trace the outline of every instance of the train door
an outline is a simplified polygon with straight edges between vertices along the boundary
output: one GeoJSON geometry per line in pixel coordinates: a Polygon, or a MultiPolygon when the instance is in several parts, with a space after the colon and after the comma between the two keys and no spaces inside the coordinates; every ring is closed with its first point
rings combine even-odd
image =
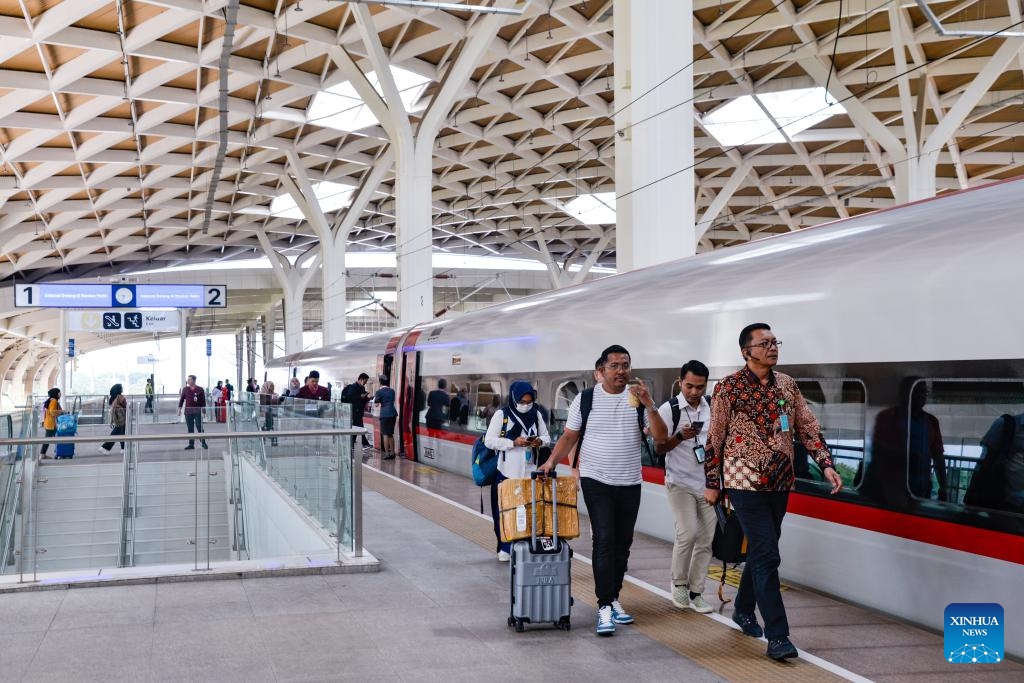
{"type": "Polygon", "coordinates": [[[399,450],[410,460],[417,460],[418,447],[417,428],[419,414],[422,409],[424,400],[420,397],[425,395],[421,386],[420,367],[420,352],[414,350],[402,353],[402,408],[400,412],[400,441],[399,450]]]}

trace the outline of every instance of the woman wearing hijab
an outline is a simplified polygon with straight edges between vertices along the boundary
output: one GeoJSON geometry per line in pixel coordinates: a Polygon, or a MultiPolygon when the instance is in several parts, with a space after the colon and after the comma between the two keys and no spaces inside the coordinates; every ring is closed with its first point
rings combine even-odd
{"type": "MultiPolygon", "coordinates": [[[[123,394],[123,386],[119,383],[111,386],[109,400],[112,431],[111,429],[110,436],[124,435],[126,428],[126,421],[127,401],[123,394]]],[[[112,441],[103,443],[100,447],[100,453],[105,455],[110,454],[115,442],[112,441]]],[[[124,449],[124,441],[120,442],[122,452],[124,449]]]]}
{"type": "MultiPolygon", "coordinates": [[[[54,387],[47,391],[47,398],[43,405],[43,417],[42,424],[45,431],[45,437],[52,437],[56,435],[57,431],[57,417],[64,412],[59,402],[61,392],[59,388],[54,387]]],[[[43,443],[41,449],[41,458],[47,458],[51,457],[47,454],[49,443],[43,443]]]]}
{"type": "Polygon", "coordinates": [[[497,543],[497,559],[506,563],[510,558],[510,543],[501,542],[498,502],[498,484],[506,479],[528,478],[530,471],[537,467],[535,449],[549,445],[550,439],[548,429],[535,404],[535,390],[528,382],[519,380],[511,384],[507,404],[495,412],[490,421],[484,440],[485,446],[499,453],[496,476],[491,488],[491,509],[497,543]]]}

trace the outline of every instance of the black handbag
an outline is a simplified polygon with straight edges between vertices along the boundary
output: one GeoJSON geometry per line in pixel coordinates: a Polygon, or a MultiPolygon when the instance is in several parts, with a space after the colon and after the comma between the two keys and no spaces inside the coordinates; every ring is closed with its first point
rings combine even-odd
{"type": "Polygon", "coordinates": [[[730,601],[724,597],[724,587],[726,576],[727,564],[736,564],[745,562],[747,554],[747,541],[743,532],[738,516],[728,503],[727,499],[723,498],[715,507],[717,522],[712,543],[712,553],[714,557],[722,561],[722,567],[720,583],[718,590],[718,598],[724,604],[730,601]]]}

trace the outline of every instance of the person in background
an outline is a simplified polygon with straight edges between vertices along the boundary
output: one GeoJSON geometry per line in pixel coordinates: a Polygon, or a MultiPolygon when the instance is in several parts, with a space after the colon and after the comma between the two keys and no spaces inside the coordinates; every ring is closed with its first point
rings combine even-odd
{"type": "Polygon", "coordinates": [[[508,402],[491,417],[484,439],[485,446],[499,453],[497,470],[490,494],[492,516],[497,545],[497,560],[503,562],[510,561],[510,543],[501,541],[498,487],[502,481],[513,478],[522,479],[528,477],[536,462],[535,454],[537,449],[550,443],[550,437],[545,423],[541,418],[534,399],[535,390],[527,381],[514,381],[510,386],[508,402]]]}
{"type": "Polygon", "coordinates": [[[947,500],[947,481],[943,442],[939,421],[935,416],[924,410],[928,397],[927,384],[915,376],[902,379],[899,391],[899,403],[880,412],[876,418],[872,441],[873,445],[868,484],[870,490],[881,489],[888,500],[897,503],[900,496],[905,497],[906,488],[917,498],[930,499],[932,494],[931,472],[934,466],[938,487],[938,500],[947,500]],[[875,481],[880,476],[887,480],[878,486],[875,481]],[[907,433],[908,421],[910,429],[909,438],[907,433]]]}
{"type": "Polygon", "coordinates": [[[224,388],[223,381],[218,380],[216,385],[212,392],[215,405],[215,418],[216,422],[221,423],[226,422],[226,398],[227,394],[224,388]]]}
{"type": "Polygon", "coordinates": [[[326,387],[319,386],[319,381],[320,375],[318,371],[312,370],[307,377],[306,385],[299,390],[298,398],[309,400],[330,401],[330,394],[326,387]]]}
{"type": "Polygon", "coordinates": [[[379,419],[381,438],[381,444],[383,452],[382,460],[390,460],[396,458],[394,432],[398,414],[395,404],[396,396],[395,391],[389,385],[389,380],[385,375],[379,378],[380,388],[376,391],[373,402],[380,406],[379,419]]]}
{"type": "Polygon", "coordinates": [[[501,400],[498,394],[494,394],[489,404],[480,409],[480,417],[488,421],[492,418],[494,414],[500,410],[501,406],[501,400]]]}
{"type": "Polygon", "coordinates": [[[437,388],[429,393],[426,400],[427,408],[425,416],[426,426],[433,429],[442,429],[446,418],[446,412],[449,406],[450,401],[447,389],[448,384],[446,379],[442,378],[438,380],[437,388]]]}
{"type": "Polygon", "coordinates": [[[699,613],[709,613],[713,610],[702,597],[709,565],[716,522],[715,509],[704,499],[704,459],[703,446],[710,421],[710,406],[704,396],[709,374],[708,368],[700,361],[690,360],[680,368],[679,394],[659,408],[659,414],[671,431],[666,441],[655,444],[656,453],[665,454],[665,487],[669,506],[674,515],[675,531],[671,569],[671,588],[673,605],[683,609],[690,608],[699,613]]]}
{"type": "Polygon", "coordinates": [[[789,626],[782,598],[778,570],[781,562],[779,542],[790,491],[794,486],[793,449],[794,437],[799,439],[819,466],[834,495],[844,487],[835,469],[818,422],[793,378],[773,370],[778,361],[780,343],[766,323],[755,323],[744,327],[739,336],[739,347],[746,364],[743,369],[722,379],[716,386],[711,403],[711,421],[707,439],[705,467],[705,499],[710,506],[718,503],[723,491],[735,510],[748,544],[748,552],[737,594],[732,618],[745,635],[756,637],[766,636],[768,641],[766,656],[779,661],[798,656],[798,651],[789,639],[789,626]],[[764,619],[764,630],[758,623],[754,613],[755,604],[764,619]]]}
{"type": "MultiPolygon", "coordinates": [[[[274,427],[274,419],[280,399],[275,392],[275,384],[268,379],[259,390],[259,401],[264,419],[264,431],[273,431],[274,427]]],[[[272,446],[278,446],[277,437],[272,437],[271,442],[272,446]]]]}
{"type": "Polygon", "coordinates": [[[225,395],[225,401],[228,402],[230,401],[234,393],[234,387],[231,383],[229,379],[224,380],[223,388],[225,395]]]}
{"type": "MultiPolygon", "coordinates": [[[[188,432],[192,434],[194,432],[203,433],[203,411],[207,404],[204,389],[196,384],[196,375],[188,375],[187,381],[180,394],[177,414],[182,416],[183,408],[188,432]]],[[[190,439],[184,450],[194,449],[194,440],[190,439]]],[[[208,448],[206,440],[201,438],[201,444],[204,449],[208,448]]]]}
{"type": "MultiPolygon", "coordinates": [[[[108,401],[110,406],[111,428],[110,436],[125,435],[126,425],[127,401],[123,394],[123,386],[118,382],[111,387],[108,401]]],[[[99,448],[100,453],[104,455],[110,454],[115,442],[111,441],[103,443],[99,448]]],[[[120,444],[122,452],[124,449],[124,443],[122,440],[120,444]]]]}
{"type": "Polygon", "coordinates": [[[144,389],[146,400],[144,411],[146,413],[152,414],[154,411],[153,405],[154,397],[154,384],[152,378],[148,378],[144,389]]]}
{"type": "Polygon", "coordinates": [[[260,393],[260,388],[255,379],[250,377],[247,382],[246,391],[248,393],[260,393]]]}
{"type": "Polygon", "coordinates": [[[302,387],[302,384],[297,377],[292,377],[289,381],[288,385],[281,397],[289,397],[293,398],[297,397],[302,387]]]}
{"type": "Polygon", "coordinates": [[[551,455],[539,468],[547,472],[576,452],[576,445],[580,443],[578,466],[580,484],[590,517],[593,540],[592,563],[598,607],[597,636],[613,636],[617,624],[632,624],[635,620],[622,606],[619,597],[626,571],[641,499],[643,428],[648,426],[656,442],[667,440],[667,429],[644,382],[638,379],[630,388],[631,358],[628,350],[618,344],[603,350],[600,360],[602,382],[593,388],[591,409],[585,428],[581,409],[583,393],[577,394],[570,406],[563,434],[556,443],[551,455]]]}
{"type": "MultiPolygon", "coordinates": [[[[365,388],[369,378],[368,374],[360,372],[357,381],[344,387],[341,396],[341,402],[349,404],[351,408],[351,421],[352,427],[364,427],[363,417],[366,405],[370,398],[365,388]]],[[[363,448],[370,448],[370,443],[365,434],[361,434],[363,448]]],[[[356,435],[351,436],[351,448],[354,449],[355,445],[356,435]]]]}
{"type": "MultiPolygon", "coordinates": [[[[60,388],[53,387],[47,393],[48,397],[43,405],[43,412],[42,423],[45,437],[52,437],[56,435],[57,429],[56,421],[58,416],[64,413],[59,401],[61,394],[60,388]]],[[[40,452],[42,458],[48,458],[52,456],[47,455],[49,443],[43,443],[40,452]]]]}

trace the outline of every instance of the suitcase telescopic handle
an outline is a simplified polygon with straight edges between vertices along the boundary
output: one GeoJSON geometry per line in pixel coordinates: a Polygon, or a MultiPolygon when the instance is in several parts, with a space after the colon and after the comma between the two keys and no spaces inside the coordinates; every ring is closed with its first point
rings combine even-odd
{"type": "Polygon", "coordinates": [[[530,473],[531,479],[531,502],[532,514],[531,537],[531,549],[535,552],[537,552],[536,532],[537,528],[537,513],[538,505],[536,492],[537,482],[538,478],[550,477],[552,494],[553,542],[556,548],[558,547],[558,525],[557,502],[557,472],[553,470],[546,474],[540,470],[535,470],[530,473]]]}

